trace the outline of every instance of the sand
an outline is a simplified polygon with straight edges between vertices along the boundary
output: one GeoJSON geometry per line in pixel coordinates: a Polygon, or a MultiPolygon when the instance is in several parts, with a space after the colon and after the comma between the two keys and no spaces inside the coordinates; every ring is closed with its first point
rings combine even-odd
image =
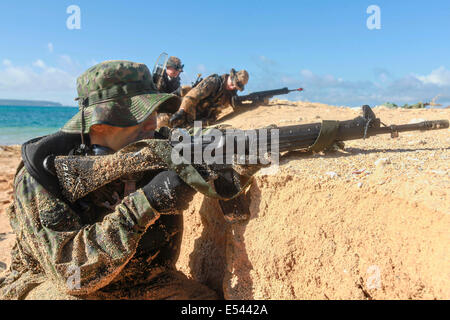
{"type": "Polygon", "coordinates": [[[14,242],[15,238],[9,223],[9,221],[5,213],[7,206],[11,203],[13,191],[12,182],[16,169],[20,161],[20,146],[0,146],[0,274],[4,267],[10,265],[10,254],[9,252],[14,242]]]}
{"type": "MultiPolygon", "coordinates": [[[[282,160],[276,172],[259,172],[247,193],[250,204],[251,217],[247,223],[228,225],[221,215],[216,201],[197,194],[190,206],[184,213],[185,228],[181,255],[176,266],[190,277],[206,284],[228,299],[450,299],[450,261],[449,257],[450,229],[449,173],[450,145],[449,129],[430,132],[407,132],[394,139],[387,135],[346,142],[345,151],[313,155],[293,154],[282,160]]],[[[238,116],[226,115],[222,122],[244,129],[258,128],[272,124],[285,125],[319,122],[323,119],[348,120],[360,114],[358,109],[329,106],[323,104],[274,100],[269,105],[253,109],[238,116]]],[[[19,147],[2,147],[0,156],[0,261],[7,265],[10,261],[9,254],[14,238],[5,215],[5,208],[11,200],[11,181],[19,159],[19,147]]],[[[450,119],[450,109],[389,109],[382,107],[373,110],[387,124],[400,124],[423,120],[450,119]]]]}

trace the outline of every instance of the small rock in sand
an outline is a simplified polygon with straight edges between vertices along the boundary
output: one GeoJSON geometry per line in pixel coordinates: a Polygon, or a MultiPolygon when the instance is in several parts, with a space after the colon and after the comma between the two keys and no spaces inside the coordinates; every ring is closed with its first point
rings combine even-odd
{"type": "Polygon", "coordinates": [[[339,175],[335,172],[332,171],[324,173],[332,178],[334,178],[338,176],[339,175]]]}
{"type": "Polygon", "coordinates": [[[389,158],[380,158],[376,160],[374,164],[378,167],[382,167],[386,165],[386,164],[390,164],[391,163],[389,158]]]}

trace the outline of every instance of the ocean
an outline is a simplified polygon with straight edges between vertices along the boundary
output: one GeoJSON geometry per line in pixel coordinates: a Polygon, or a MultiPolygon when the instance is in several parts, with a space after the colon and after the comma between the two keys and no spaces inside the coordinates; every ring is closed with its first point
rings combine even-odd
{"type": "Polygon", "coordinates": [[[14,145],[21,144],[33,138],[56,132],[73,116],[78,112],[78,107],[40,107],[18,106],[0,106],[0,145],[14,145]]]}

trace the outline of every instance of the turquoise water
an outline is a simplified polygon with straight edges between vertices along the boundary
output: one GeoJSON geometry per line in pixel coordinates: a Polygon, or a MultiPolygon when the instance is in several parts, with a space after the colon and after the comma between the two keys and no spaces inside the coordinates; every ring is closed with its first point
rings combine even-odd
{"type": "Polygon", "coordinates": [[[10,145],[21,144],[32,138],[49,134],[58,131],[71,117],[77,113],[78,108],[74,107],[39,107],[17,106],[0,106],[0,145],[10,145]]]}

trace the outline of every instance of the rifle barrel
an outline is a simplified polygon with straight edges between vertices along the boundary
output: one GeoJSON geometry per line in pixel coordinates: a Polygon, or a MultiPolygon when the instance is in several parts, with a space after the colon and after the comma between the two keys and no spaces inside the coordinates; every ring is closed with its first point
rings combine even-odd
{"type": "Polygon", "coordinates": [[[449,123],[448,120],[439,120],[425,121],[418,123],[397,125],[381,126],[380,119],[375,119],[374,124],[368,127],[366,135],[365,129],[366,121],[362,118],[355,118],[357,119],[346,121],[342,121],[340,125],[336,140],[344,141],[349,140],[360,139],[381,134],[393,134],[401,132],[414,131],[423,131],[444,129],[449,127],[449,123]]]}
{"type": "Polygon", "coordinates": [[[379,134],[395,132],[399,132],[414,131],[418,130],[422,131],[435,130],[449,128],[449,120],[433,120],[431,121],[425,121],[417,123],[412,124],[396,125],[389,125],[391,126],[377,128],[373,130],[375,134],[379,134]]]}

